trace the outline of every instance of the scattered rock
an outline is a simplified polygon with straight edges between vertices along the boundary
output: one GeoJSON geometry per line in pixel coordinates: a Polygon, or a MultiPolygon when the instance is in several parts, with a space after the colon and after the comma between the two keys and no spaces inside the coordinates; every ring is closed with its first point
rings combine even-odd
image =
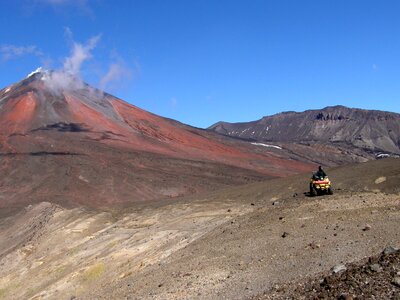
{"type": "Polygon", "coordinates": [[[317,243],[313,241],[314,242],[311,242],[308,246],[312,249],[316,249],[320,248],[320,244],[317,243]]]}
{"type": "Polygon", "coordinates": [[[342,264],[339,264],[332,268],[332,272],[335,274],[340,272],[345,271],[347,270],[346,266],[342,264]]]}
{"type": "Polygon", "coordinates": [[[293,195],[294,198],[298,196],[297,192],[296,194],[295,192],[293,195]]]}
{"type": "Polygon", "coordinates": [[[383,270],[381,266],[378,264],[373,264],[369,266],[370,270],[374,272],[381,272],[383,270]]]}
{"type": "Polygon", "coordinates": [[[395,253],[399,251],[400,249],[392,246],[389,246],[385,248],[383,252],[386,255],[395,253]]]}
{"type": "Polygon", "coordinates": [[[367,231],[371,229],[372,228],[371,225],[367,224],[366,224],[362,230],[365,231],[367,231]]]}
{"type": "Polygon", "coordinates": [[[340,295],[339,295],[337,299],[340,300],[352,300],[354,299],[353,296],[352,296],[348,294],[342,294],[340,295]]]}
{"type": "Polygon", "coordinates": [[[383,177],[380,177],[375,180],[375,184],[379,184],[385,182],[386,181],[386,177],[382,176],[383,177]]]}
{"type": "Polygon", "coordinates": [[[279,201],[276,201],[272,202],[272,205],[278,205],[279,203],[279,201]]]}
{"type": "Polygon", "coordinates": [[[227,212],[231,212],[231,209],[228,209],[227,212]]]}
{"type": "Polygon", "coordinates": [[[394,277],[393,281],[392,279],[392,284],[400,288],[400,277],[394,277]]]}
{"type": "Polygon", "coordinates": [[[282,235],[282,238],[284,238],[288,236],[290,234],[288,232],[284,232],[282,235]]]}
{"type": "Polygon", "coordinates": [[[251,206],[254,206],[256,204],[252,203],[251,202],[251,206]]]}
{"type": "Polygon", "coordinates": [[[342,262],[331,269],[331,274],[322,278],[313,278],[293,286],[292,283],[285,284],[281,291],[275,290],[264,298],[255,298],[264,300],[271,299],[346,299],[350,300],[357,299],[400,299],[400,251],[391,247],[386,250],[392,253],[387,255],[383,253],[363,259],[356,263],[352,262],[346,263],[342,262]]]}

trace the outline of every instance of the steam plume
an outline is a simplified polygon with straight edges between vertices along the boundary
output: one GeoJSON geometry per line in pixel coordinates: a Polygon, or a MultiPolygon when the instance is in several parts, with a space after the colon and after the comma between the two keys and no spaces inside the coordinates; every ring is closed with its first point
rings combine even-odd
{"type": "MultiPolygon", "coordinates": [[[[70,55],[63,60],[63,64],[61,69],[54,71],[39,71],[43,74],[42,79],[49,90],[55,94],[59,94],[65,91],[69,91],[78,90],[86,87],[81,78],[81,71],[84,63],[93,58],[93,52],[101,38],[101,35],[97,35],[92,37],[84,43],[79,43],[74,40],[72,32],[69,28],[65,28],[65,38],[71,46],[70,55]]],[[[99,85],[100,89],[113,89],[122,85],[132,79],[133,73],[122,58],[118,54],[114,49],[111,54],[111,58],[112,62],[107,71],[99,80],[99,85]]],[[[97,93],[100,91],[94,91],[95,89],[92,90],[97,93]]]]}
{"type": "Polygon", "coordinates": [[[64,64],[64,71],[72,75],[79,75],[82,63],[92,57],[91,51],[95,48],[97,44],[100,39],[100,35],[96,35],[98,36],[93,37],[84,45],[74,42],[70,57],[66,57],[64,64]]]}
{"type": "Polygon", "coordinates": [[[108,88],[114,88],[125,81],[130,80],[132,77],[132,73],[128,67],[126,67],[126,66],[122,59],[118,59],[117,61],[111,64],[110,64],[109,68],[107,72],[101,79],[99,84],[101,89],[104,90],[108,88]]]}
{"type": "MultiPolygon", "coordinates": [[[[84,62],[92,58],[92,51],[96,46],[100,38],[100,34],[91,38],[84,44],[73,41],[73,43],[70,56],[64,60],[63,68],[64,69],[50,72],[46,72],[43,79],[48,89],[49,89],[54,93],[58,94],[65,90],[69,91],[83,88],[84,85],[80,77],[80,73],[82,65],[84,62]]],[[[67,27],[66,31],[70,33],[70,31],[67,27]]]]}

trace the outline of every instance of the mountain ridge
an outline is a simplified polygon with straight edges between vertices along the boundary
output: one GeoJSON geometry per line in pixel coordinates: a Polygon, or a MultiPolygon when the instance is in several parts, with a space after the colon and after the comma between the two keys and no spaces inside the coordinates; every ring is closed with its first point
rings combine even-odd
{"type": "Polygon", "coordinates": [[[284,143],[291,142],[299,143],[310,142],[325,143],[330,145],[337,144],[341,144],[357,148],[369,153],[387,152],[393,154],[400,154],[400,114],[385,111],[350,108],[340,105],[336,106],[331,106],[321,109],[307,110],[303,112],[286,112],[264,117],[255,121],[235,123],[219,122],[209,127],[208,130],[229,136],[261,142],[280,142],[284,143]]]}

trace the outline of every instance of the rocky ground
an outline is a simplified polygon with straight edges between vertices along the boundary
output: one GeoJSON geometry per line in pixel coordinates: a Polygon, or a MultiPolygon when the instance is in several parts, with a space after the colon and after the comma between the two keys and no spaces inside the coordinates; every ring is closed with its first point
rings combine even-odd
{"type": "Polygon", "coordinates": [[[276,286],[267,292],[254,298],[259,300],[264,299],[341,299],[345,300],[360,299],[400,299],[400,249],[389,246],[383,250],[381,254],[364,259],[358,262],[352,263],[345,265],[341,264],[334,267],[328,275],[301,282],[281,285],[276,286]]]}
{"type": "Polygon", "coordinates": [[[79,207],[67,208],[46,202],[26,207],[19,212],[1,211],[0,226],[0,299],[255,299],[281,299],[354,297],[379,299],[397,296],[400,290],[396,283],[399,263],[398,252],[379,256],[387,246],[400,247],[400,231],[398,227],[400,219],[400,160],[390,159],[329,170],[329,174],[335,185],[335,195],[310,198],[305,193],[308,186],[308,174],[273,180],[218,191],[204,195],[125,207],[96,210],[79,207]],[[332,275],[332,269],[341,265],[347,269],[332,275]]]}

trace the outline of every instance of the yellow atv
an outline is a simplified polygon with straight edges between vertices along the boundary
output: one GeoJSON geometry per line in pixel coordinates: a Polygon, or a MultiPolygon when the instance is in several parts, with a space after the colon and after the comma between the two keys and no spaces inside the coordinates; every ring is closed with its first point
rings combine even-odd
{"type": "Polygon", "coordinates": [[[318,177],[313,174],[313,175],[310,181],[310,196],[314,196],[321,195],[325,194],[332,195],[333,193],[331,185],[331,182],[327,176],[323,177],[325,178],[318,177]]]}

